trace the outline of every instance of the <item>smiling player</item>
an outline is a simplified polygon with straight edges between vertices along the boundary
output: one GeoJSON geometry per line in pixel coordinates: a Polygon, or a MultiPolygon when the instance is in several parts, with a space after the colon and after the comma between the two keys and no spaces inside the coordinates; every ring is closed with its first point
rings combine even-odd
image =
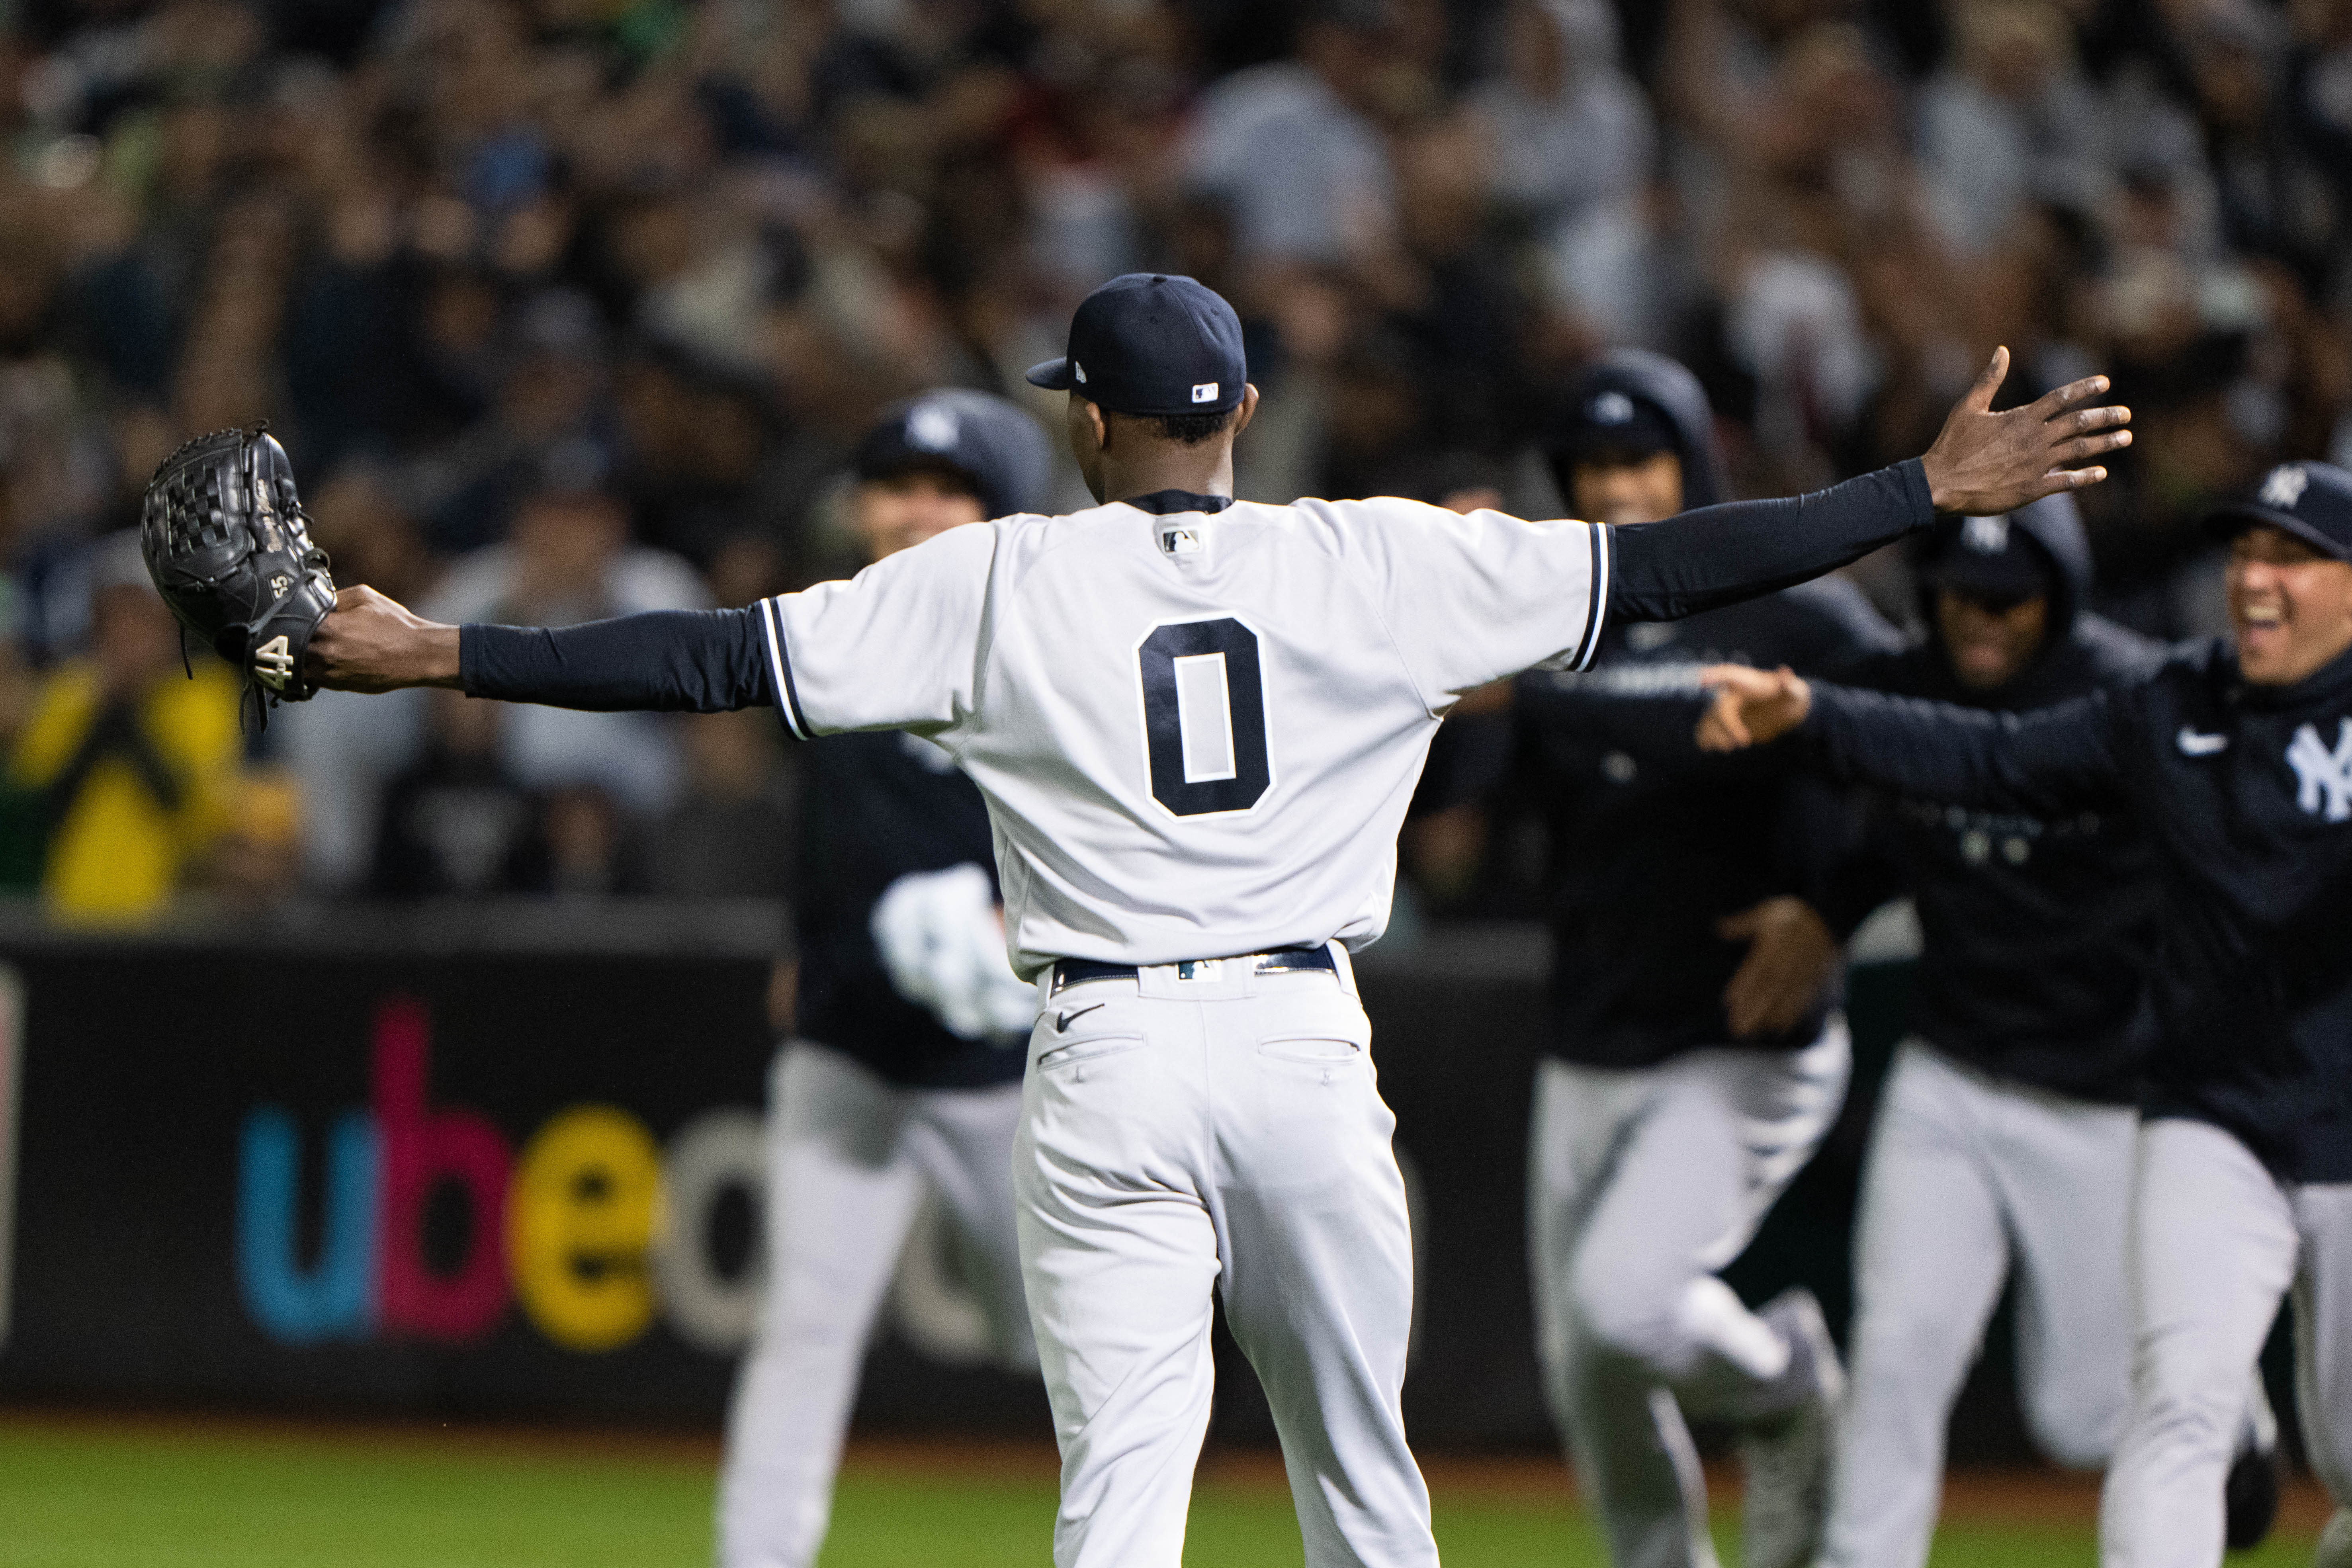
{"type": "MultiPolygon", "coordinates": [[[[2224,1550],[2222,1477],[2246,1411],[2248,1383],[2282,1297],[2294,1299],[2303,1415],[2313,1465],[2340,1509],[2352,1500],[2352,473],[2316,462],[2281,465],[2249,500],[2217,513],[2212,527],[2231,540],[2226,595],[2236,641],[2194,647],[2140,680],[2018,716],[1890,698],[1723,665],[1706,672],[1718,695],[1701,726],[1702,744],[1729,750],[1793,731],[1832,773],[1919,795],[2047,816],[2087,810],[2130,810],[2153,843],[2161,893],[2153,986],[2159,1032],[2141,1106],[2129,1254],[2136,1321],[2130,1413],[2105,1484],[2100,1536],[2107,1568],[2211,1568],[2224,1550]]],[[[2340,1512],[2327,1549],[2341,1557],[2352,1529],[2340,1512]]]]}

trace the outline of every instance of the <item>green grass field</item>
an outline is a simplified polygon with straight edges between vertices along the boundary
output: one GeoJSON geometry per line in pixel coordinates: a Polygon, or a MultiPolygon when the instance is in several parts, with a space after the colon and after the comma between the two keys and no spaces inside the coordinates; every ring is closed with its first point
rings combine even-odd
{"type": "MultiPolygon", "coordinates": [[[[712,1460],[698,1447],[499,1439],[483,1434],[122,1424],[0,1419],[0,1568],[700,1568],[709,1561],[712,1460]]],[[[855,1456],[841,1486],[824,1568],[1038,1568],[1046,1562],[1053,1505],[1051,1474],[1041,1465],[922,1467],[896,1453],[879,1462],[855,1456]]],[[[1565,1497],[1531,1483],[1489,1484],[1476,1467],[1454,1460],[1433,1473],[1439,1538],[1449,1568],[1596,1568],[1604,1562],[1595,1532],[1565,1497]]],[[[1272,1568],[1301,1560],[1286,1496],[1258,1464],[1243,1474],[1204,1478],[1192,1510],[1187,1561],[1218,1568],[1272,1568]]],[[[2021,1508],[2019,1521],[1986,1521],[1981,1500],[1938,1539],[1938,1568],[2024,1568],[2092,1562],[2091,1539],[2074,1504],[2021,1508]]],[[[2309,1561],[2310,1533],[2284,1528],[2263,1550],[2231,1560],[2242,1568],[2299,1568],[2309,1561]]]]}

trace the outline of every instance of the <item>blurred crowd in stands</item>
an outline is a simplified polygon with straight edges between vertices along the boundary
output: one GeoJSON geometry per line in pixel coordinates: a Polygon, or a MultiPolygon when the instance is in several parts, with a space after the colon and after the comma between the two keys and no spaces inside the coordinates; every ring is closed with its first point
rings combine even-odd
{"type": "MultiPolygon", "coordinates": [[[[1237,303],[1266,406],[1240,449],[1244,496],[1402,494],[1558,511],[1534,447],[1563,376],[1601,346],[1643,343],[1683,358],[1708,388],[1742,491],[1785,494],[1919,451],[1995,342],[2017,351],[2013,399],[2101,368],[2136,410],[2138,444],[2086,506],[2109,613],[2162,636],[2199,632],[2213,563],[2190,525],[2201,507],[2282,456],[2352,457],[2352,0],[0,0],[0,880],[77,918],[140,920],[190,887],[212,896],[772,893],[792,876],[793,774],[767,713],[679,720],[506,709],[439,693],[289,706],[242,734],[229,672],[199,651],[193,681],[126,536],[145,477],[186,437],[266,417],[292,454],[339,582],[369,582],[435,617],[559,624],[637,608],[745,603],[856,564],[839,514],[845,453],[889,400],[940,384],[1036,398],[1019,370],[1060,351],[1071,306],[1097,281],[1139,268],[1194,274],[1237,303]]],[[[1897,563],[1864,574],[1891,614],[1906,609],[1897,563]]]]}

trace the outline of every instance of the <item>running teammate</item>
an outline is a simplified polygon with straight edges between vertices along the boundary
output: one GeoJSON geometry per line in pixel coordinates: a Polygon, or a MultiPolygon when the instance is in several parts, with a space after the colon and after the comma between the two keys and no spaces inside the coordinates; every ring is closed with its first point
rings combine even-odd
{"type": "MultiPolygon", "coordinates": [[[[2153,983],[2158,1030],[2142,1102],[2127,1252],[2135,1318],[2131,1406],[2103,1495],[2100,1547],[2108,1568],[2211,1568],[2224,1552],[2223,1475],[2247,1413],[2249,1380],[2283,1296],[2294,1300],[2301,1411],[2314,1468],[2340,1508],[2352,1500],[2352,955],[2344,936],[2352,927],[2352,474],[2315,461],[2279,466],[2252,499],[2219,512],[2213,526],[2231,540],[2225,593],[2236,646],[2220,640],[2180,652],[2144,679],[2018,716],[1871,694],[1725,665],[1706,673],[1719,692],[1700,730],[1703,744],[1731,749],[1800,729],[1807,752],[1837,775],[2049,821],[2127,810],[2153,842],[2160,897],[2153,983]]],[[[2326,1549],[2341,1556],[2352,1530],[2338,1516],[2326,1549]]]]}
{"type": "MultiPolygon", "coordinates": [[[[909,733],[835,735],[812,746],[807,765],[803,894],[797,902],[797,1035],[780,1050],[772,1072],[765,1212],[768,1276],[761,1321],[730,1407],[719,1495],[718,1555],[722,1568],[809,1568],[824,1537],[835,1471],[866,1345],[926,1186],[936,1194],[963,1237],[999,1360],[1019,1371],[1037,1364],[1021,1289],[1010,1172],[1033,995],[1006,965],[987,806],[945,751],[909,733]]],[[[1043,429],[1010,402],[969,391],[937,391],[891,410],[856,450],[850,521],[866,560],[881,561],[950,529],[1028,510],[1045,492],[1051,458],[1043,429]]]]}
{"type": "MultiPolygon", "coordinates": [[[[1530,1247],[1547,1394],[1617,1563],[1692,1568],[1713,1563],[1705,1488],[1684,1415],[1729,1420],[1740,1428],[1748,1473],[1741,1560],[1746,1568],[1801,1568],[1818,1550],[1841,1381],[1836,1352],[1811,1294],[1799,1287],[1754,1313],[1716,1276],[1745,1246],[1838,1115],[1850,1067],[1850,1041],[1834,996],[1840,947],[1811,905],[1856,835],[1847,796],[1796,772],[1702,752],[1691,742],[1687,703],[1637,700],[1658,691],[1697,692],[1696,670],[1725,658],[1832,673],[1899,640],[1851,583],[1832,577],[1672,622],[1607,626],[1591,672],[1522,676],[1514,693],[1522,744],[1552,827],[1550,1026],[1535,1089],[1529,1169],[1530,1247]]],[[[1696,379],[1674,361],[1643,351],[1617,351],[1579,377],[1546,447],[1572,513],[1612,524],[1646,524],[1724,496],[1710,410],[1696,379]]]]}
{"type": "Polygon", "coordinates": [[[1925,457],[1798,500],[1722,505],[1639,528],[1532,521],[1392,500],[1272,506],[1232,501],[1232,447],[1256,407],[1231,307],[1191,279],[1138,273],[1110,281],[1080,305],[1066,355],[1030,373],[1038,384],[1069,391],[1067,433],[1097,508],[948,531],[859,574],[740,611],[648,615],[564,629],[435,626],[364,588],[346,590],[310,647],[320,680],[355,690],[436,683],[483,696],[600,708],[725,709],[772,702],[794,736],[903,728],[949,748],[989,804],[1013,967],[1038,985],[1014,1171],[1024,1283],[1065,1461],[1055,1556],[1063,1568],[1178,1564],[1192,1468],[1210,1412],[1212,1291],[1265,1386],[1286,1457],[1308,1564],[1433,1564],[1426,1491],[1404,1442],[1400,1401],[1412,1300],[1407,1210],[1346,954],[1380,936],[1391,908],[1396,836],[1433,731],[1459,694],[1546,660],[1588,661],[1607,619],[1675,618],[1804,580],[1930,524],[1936,509],[1996,512],[2105,477],[2091,461],[2127,441],[2126,410],[2078,407],[2106,384],[2094,377],[2016,411],[1989,412],[2007,361],[1999,353],[1925,457]]]}

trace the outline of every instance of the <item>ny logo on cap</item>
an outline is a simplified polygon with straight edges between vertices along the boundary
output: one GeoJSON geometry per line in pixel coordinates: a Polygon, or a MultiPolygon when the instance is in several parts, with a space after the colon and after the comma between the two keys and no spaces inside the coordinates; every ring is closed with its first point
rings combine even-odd
{"type": "Polygon", "coordinates": [[[2283,510],[2294,510],[2309,483],[2309,476],[2302,466],[2290,464],[2277,467],[2266,477],[2259,496],[2260,504],[2283,510]]]}
{"type": "Polygon", "coordinates": [[[1634,417],[1635,410],[1632,400],[1622,392],[1610,389],[1596,395],[1589,405],[1589,416],[1597,424],[1613,426],[1628,423],[1634,417]]]}
{"type": "Polygon", "coordinates": [[[926,403],[917,406],[909,413],[906,426],[906,438],[908,445],[924,451],[950,452],[956,446],[960,431],[960,421],[954,409],[941,403],[926,403]]]}
{"type": "Polygon", "coordinates": [[[2335,750],[2329,751],[2313,724],[2306,722],[2297,729],[2284,755],[2298,779],[2297,805],[2301,810],[2333,823],[2352,820],[2352,719],[2341,719],[2335,750]]]}
{"type": "Polygon", "coordinates": [[[1078,362],[1072,360],[1072,367],[1076,382],[1082,384],[1087,384],[1087,378],[1082,365],[1078,362]]]}
{"type": "Polygon", "coordinates": [[[1194,384],[1192,389],[1192,401],[1195,404],[1202,404],[1214,401],[1219,395],[1220,383],[1212,381],[1194,384]]]}
{"type": "Polygon", "coordinates": [[[2009,521],[2005,516],[1969,516],[1963,524],[1962,543],[1972,552],[1989,555],[2003,553],[2008,548],[2009,521]]]}

